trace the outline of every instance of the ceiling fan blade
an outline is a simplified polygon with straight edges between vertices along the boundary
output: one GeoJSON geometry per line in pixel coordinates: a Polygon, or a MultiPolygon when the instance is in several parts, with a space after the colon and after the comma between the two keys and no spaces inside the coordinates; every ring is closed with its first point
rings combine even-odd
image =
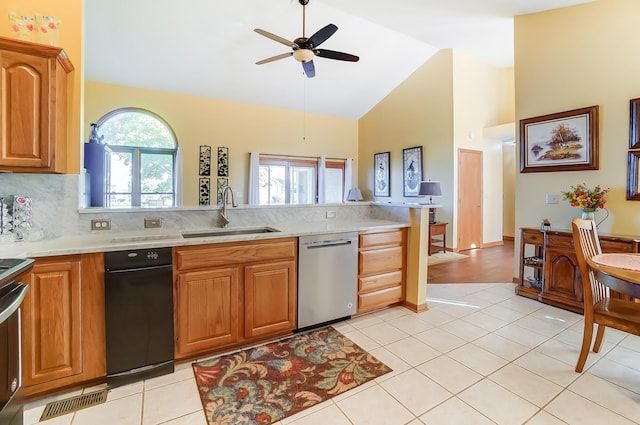
{"type": "Polygon", "coordinates": [[[332,59],[338,60],[355,62],[359,61],[359,57],[357,56],[346,53],[329,50],[323,49],[317,49],[313,51],[317,56],[332,59]]]}
{"type": "Polygon", "coordinates": [[[288,52],[290,53],[285,53],[271,57],[256,62],[257,65],[259,65],[271,62],[289,57],[293,55],[293,52],[288,52]]]}
{"type": "Polygon", "coordinates": [[[314,47],[317,47],[325,41],[335,33],[339,28],[333,24],[329,24],[324,27],[312,35],[308,40],[308,44],[314,47]]]}
{"type": "Polygon", "coordinates": [[[254,31],[261,35],[292,48],[297,46],[295,43],[284,38],[276,35],[264,30],[256,28],[254,31]]]}
{"type": "Polygon", "coordinates": [[[313,78],[315,75],[315,69],[313,61],[312,60],[307,62],[302,62],[302,66],[304,71],[308,78],[313,78]]]}

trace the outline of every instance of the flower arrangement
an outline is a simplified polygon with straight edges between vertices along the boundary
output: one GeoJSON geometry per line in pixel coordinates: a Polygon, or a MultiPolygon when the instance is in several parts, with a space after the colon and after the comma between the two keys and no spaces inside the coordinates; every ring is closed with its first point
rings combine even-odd
{"type": "Polygon", "coordinates": [[[584,183],[570,186],[570,190],[562,193],[564,199],[569,201],[570,205],[585,210],[594,210],[597,208],[603,209],[607,201],[605,197],[610,190],[609,188],[603,189],[600,185],[596,185],[593,189],[589,189],[584,183]]]}

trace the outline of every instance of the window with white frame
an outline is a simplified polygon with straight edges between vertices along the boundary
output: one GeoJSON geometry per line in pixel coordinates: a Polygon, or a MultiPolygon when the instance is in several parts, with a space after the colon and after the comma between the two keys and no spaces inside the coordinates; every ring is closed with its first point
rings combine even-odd
{"type": "MultiPolygon", "coordinates": [[[[260,155],[259,166],[259,204],[264,205],[295,204],[311,204],[318,203],[318,161],[313,159],[260,155]]],[[[338,203],[343,201],[345,160],[326,160],[324,171],[324,186],[325,198],[324,202],[329,203],[334,202],[338,203]]]]}

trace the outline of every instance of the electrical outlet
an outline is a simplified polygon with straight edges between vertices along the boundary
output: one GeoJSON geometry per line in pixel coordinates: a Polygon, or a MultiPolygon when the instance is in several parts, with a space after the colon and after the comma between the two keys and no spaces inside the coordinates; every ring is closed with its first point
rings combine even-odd
{"type": "Polygon", "coordinates": [[[91,222],[91,230],[110,230],[111,228],[111,220],[109,219],[92,219],[91,222]]]}
{"type": "Polygon", "coordinates": [[[546,203],[549,204],[557,204],[558,202],[558,195],[556,194],[546,194],[546,203]]]}
{"type": "Polygon", "coordinates": [[[336,211],[327,211],[326,214],[326,218],[329,219],[335,219],[336,217],[336,211]]]}
{"type": "Polygon", "coordinates": [[[162,227],[162,219],[160,218],[145,218],[144,221],[144,228],[158,228],[162,227]]]}

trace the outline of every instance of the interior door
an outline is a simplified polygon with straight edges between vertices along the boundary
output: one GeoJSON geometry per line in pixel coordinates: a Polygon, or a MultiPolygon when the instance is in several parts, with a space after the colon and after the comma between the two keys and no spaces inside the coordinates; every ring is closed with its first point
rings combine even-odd
{"type": "Polygon", "coordinates": [[[482,225],[483,221],[482,214],[482,152],[478,151],[463,149],[459,149],[458,184],[458,230],[457,228],[458,241],[457,246],[459,250],[465,250],[482,247],[482,225]]]}

